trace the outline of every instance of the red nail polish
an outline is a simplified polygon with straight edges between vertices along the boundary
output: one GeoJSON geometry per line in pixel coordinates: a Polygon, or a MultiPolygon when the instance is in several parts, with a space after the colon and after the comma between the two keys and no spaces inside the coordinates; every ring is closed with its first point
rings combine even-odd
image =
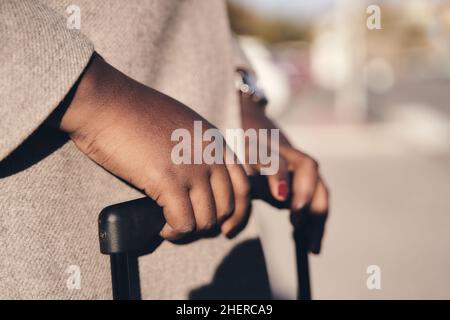
{"type": "Polygon", "coordinates": [[[287,199],[288,193],[288,186],[286,182],[287,181],[281,181],[278,185],[278,196],[284,200],[287,199]]]}

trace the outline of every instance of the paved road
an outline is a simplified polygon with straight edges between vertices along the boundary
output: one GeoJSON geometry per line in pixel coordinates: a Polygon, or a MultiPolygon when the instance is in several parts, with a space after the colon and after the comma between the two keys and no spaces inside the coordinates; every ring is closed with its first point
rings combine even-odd
{"type": "MultiPolygon", "coordinates": [[[[432,116],[425,121],[425,126],[396,119],[364,125],[345,125],[325,123],[318,125],[314,118],[327,121],[327,107],[331,102],[329,96],[322,99],[316,95],[306,96],[286,115],[279,120],[297,144],[320,159],[322,170],[332,191],[332,209],[322,255],[311,260],[314,298],[360,299],[377,298],[450,298],[450,152],[450,143],[445,147],[449,131],[442,131],[442,120],[437,130],[431,125],[438,109],[441,115],[449,115],[447,101],[441,91],[439,100],[434,94],[416,93],[420,89],[433,88],[433,85],[414,85],[414,88],[405,86],[395,91],[393,95],[377,100],[388,113],[402,104],[400,118],[405,114],[405,103],[419,102],[431,111],[432,116]],[[369,290],[366,285],[367,275],[366,270],[371,264],[381,267],[381,290],[369,290]],[[433,142],[435,136],[438,142],[435,148],[424,148],[425,144],[433,142]],[[316,108],[313,115],[308,106],[316,108]],[[417,137],[408,140],[404,136],[417,137]]],[[[406,109],[407,118],[412,114],[416,108],[406,109]]],[[[422,119],[423,107],[414,121],[422,119]]],[[[378,116],[382,118],[386,115],[381,108],[378,116]]]]}
{"type": "Polygon", "coordinates": [[[332,211],[325,241],[323,254],[319,257],[312,259],[313,283],[315,298],[450,298],[450,157],[399,156],[399,157],[322,158],[322,168],[332,190],[332,211]],[[368,290],[366,284],[366,268],[370,265],[378,265],[381,269],[381,290],[368,290]]]}

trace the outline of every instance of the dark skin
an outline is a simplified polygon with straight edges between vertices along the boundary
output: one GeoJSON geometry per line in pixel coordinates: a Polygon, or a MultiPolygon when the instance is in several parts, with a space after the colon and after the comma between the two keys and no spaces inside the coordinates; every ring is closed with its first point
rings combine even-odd
{"type": "MultiPolygon", "coordinates": [[[[289,170],[294,173],[294,180],[292,184],[293,192],[292,210],[300,210],[307,205],[310,205],[313,211],[324,212],[328,210],[328,190],[319,173],[319,166],[316,160],[293,147],[284,134],[280,130],[280,164],[278,174],[268,177],[273,195],[280,200],[284,200],[278,193],[278,186],[280,182],[287,181],[289,170]]],[[[250,128],[257,129],[275,129],[278,127],[265,114],[264,109],[259,106],[247,96],[240,94],[242,117],[242,126],[245,131],[250,128]]],[[[247,173],[252,174],[260,171],[260,165],[245,165],[247,173]]]]}
{"type": "MultiPolygon", "coordinates": [[[[139,83],[121,73],[98,56],[94,56],[80,80],[73,98],[58,124],[60,129],[67,132],[77,147],[91,159],[112,173],[143,191],[163,208],[166,224],[161,232],[163,238],[173,241],[181,238],[190,233],[203,232],[219,226],[223,234],[231,236],[241,229],[248,217],[250,202],[249,192],[250,187],[245,168],[235,161],[231,165],[228,160],[221,164],[175,165],[171,159],[171,152],[176,142],[171,141],[171,135],[175,129],[184,128],[192,132],[194,121],[202,121],[204,130],[214,127],[194,111],[181,103],[153,89],[139,83]]],[[[311,159],[291,147],[283,136],[282,162],[287,164],[281,166],[279,174],[268,178],[275,198],[281,199],[276,185],[285,178],[288,169],[294,169],[294,208],[301,203],[310,204],[316,208],[328,208],[326,189],[318,175],[317,167],[311,159]]],[[[259,128],[272,128],[273,124],[269,120],[243,107],[244,126],[259,128]]],[[[258,171],[257,165],[253,167],[248,169],[258,171]]],[[[224,150],[225,155],[236,156],[224,150]]]]}
{"type": "Polygon", "coordinates": [[[189,233],[207,231],[219,224],[224,235],[231,234],[247,219],[249,203],[249,183],[243,167],[238,164],[221,164],[175,165],[171,159],[171,151],[176,142],[171,141],[171,134],[175,129],[186,128],[192,132],[194,121],[203,121],[203,129],[214,128],[210,123],[185,105],[153,89],[143,85],[126,76],[99,57],[95,55],[81,79],[73,99],[62,117],[59,125],[60,129],[68,133],[77,147],[90,158],[107,170],[143,191],[163,208],[166,223],[160,235],[167,240],[177,240],[189,233]]]}
{"type": "MultiPolygon", "coordinates": [[[[310,250],[316,253],[320,252],[320,244],[323,233],[325,219],[328,214],[329,202],[329,191],[320,174],[318,162],[308,155],[293,147],[284,134],[280,131],[279,151],[280,157],[280,163],[278,173],[268,177],[270,187],[273,196],[280,201],[284,200],[287,194],[292,193],[291,212],[291,220],[293,224],[298,226],[302,222],[307,221],[306,230],[308,234],[308,238],[310,250]],[[289,172],[293,172],[293,180],[285,185],[291,185],[292,190],[287,190],[286,194],[280,194],[280,185],[288,181],[288,176],[289,172]]],[[[251,129],[275,129],[278,127],[265,114],[264,109],[256,103],[247,95],[239,94],[239,98],[241,103],[242,125],[244,130],[251,129]]],[[[254,165],[244,165],[247,174],[254,174],[259,172],[262,167],[258,164],[254,165]]],[[[266,147],[270,149],[270,144],[266,147]]]]}

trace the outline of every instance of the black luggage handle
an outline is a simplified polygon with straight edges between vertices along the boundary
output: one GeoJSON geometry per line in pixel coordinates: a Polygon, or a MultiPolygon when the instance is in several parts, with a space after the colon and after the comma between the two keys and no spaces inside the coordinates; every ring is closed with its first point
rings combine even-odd
{"type": "MultiPolygon", "coordinates": [[[[150,252],[159,244],[159,234],[165,222],[162,208],[151,198],[146,197],[108,206],[102,210],[98,218],[100,250],[102,254],[111,255],[111,268],[113,288],[113,296],[115,300],[128,299],[140,299],[139,276],[137,257],[150,252]]],[[[290,208],[291,192],[285,201],[277,201],[271,194],[266,176],[254,175],[249,177],[251,188],[251,198],[263,200],[278,208],[290,208]]],[[[303,299],[310,299],[309,274],[306,249],[294,235],[297,247],[297,268],[301,260],[303,274],[299,276],[300,283],[299,290],[299,297],[303,299]]]]}
{"type": "MultiPolygon", "coordinates": [[[[154,245],[155,241],[165,223],[165,221],[162,208],[151,198],[146,197],[109,206],[103,209],[99,216],[99,229],[100,251],[104,254],[134,253],[138,254],[146,251],[154,245]]],[[[269,203],[278,208],[289,208],[290,204],[290,195],[286,201],[280,202],[272,197],[266,177],[256,175],[249,177],[251,188],[251,199],[260,199],[269,203]]]]}

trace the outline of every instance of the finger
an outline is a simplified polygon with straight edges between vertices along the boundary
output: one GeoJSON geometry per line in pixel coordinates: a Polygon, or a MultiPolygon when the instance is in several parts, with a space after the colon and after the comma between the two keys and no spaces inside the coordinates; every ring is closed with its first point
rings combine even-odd
{"type": "Polygon", "coordinates": [[[234,199],[234,210],[232,214],[221,226],[222,233],[228,237],[233,237],[244,227],[248,219],[250,200],[250,186],[247,175],[241,165],[236,162],[236,156],[231,152],[227,146],[226,159],[226,167],[232,184],[234,199]],[[235,159],[229,159],[233,157],[235,159]]]}
{"type": "Polygon", "coordinates": [[[196,227],[194,214],[189,195],[189,190],[186,186],[181,188],[176,188],[165,190],[157,200],[158,204],[162,207],[166,223],[160,233],[161,237],[168,240],[173,241],[180,239],[185,235],[195,230],[196,227]]]}
{"type": "Polygon", "coordinates": [[[268,176],[268,181],[270,190],[273,197],[279,201],[283,201],[287,199],[290,192],[289,187],[289,182],[290,184],[289,178],[288,163],[286,159],[280,155],[279,158],[279,168],[276,174],[268,176]]]}
{"type": "Polygon", "coordinates": [[[214,198],[217,216],[217,223],[220,224],[226,220],[234,211],[234,200],[233,189],[231,179],[225,166],[217,166],[213,171],[210,179],[210,183],[214,198]]]}
{"type": "Polygon", "coordinates": [[[259,170],[257,167],[258,166],[248,164],[247,162],[246,162],[242,164],[242,165],[247,176],[250,176],[255,174],[260,171],[259,170]]]}
{"type": "Polygon", "coordinates": [[[306,205],[310,203],[314,194],[318,180],[318,166],[316,162],[312,159],[307,156],[294,167],[294,175],[292,184],[293,194],[292,203],[291,205],[293,210],[296,211],[300,210],[306,205]]]}
{"type": "Polygon", "coordinates": [[[250,187],[247,176],[243,175],[239,171],[244,169],[239,169],[235,168],[239,165],[227,165],[233,167],[229,169],[229,172],[232,182],[235,203],[234,204],[234,210],[231,216],[222,224],[221,229],[223,234],[230,238],[233,237],[244,228],[248,219],[249,210],[250,202],[250,187]]]}
{"type": "Polygon", "coordinates": [[[196,185],[193,186],[189,193],[193,210],[194,211],[196,230],[201,232],[209,230],[214,227],[217,222],[216,211],[215,203],[213,193],[208,179],[203,181],[197,181],[196,185]]]}
{"type": "Polygon", "coordinates": [[[311,202],[310,209],[311,212],[317,214],[323,214],[328,212],[329,204],[329,191],[321,177],[319,177],[318,183],[311,202]]]}

